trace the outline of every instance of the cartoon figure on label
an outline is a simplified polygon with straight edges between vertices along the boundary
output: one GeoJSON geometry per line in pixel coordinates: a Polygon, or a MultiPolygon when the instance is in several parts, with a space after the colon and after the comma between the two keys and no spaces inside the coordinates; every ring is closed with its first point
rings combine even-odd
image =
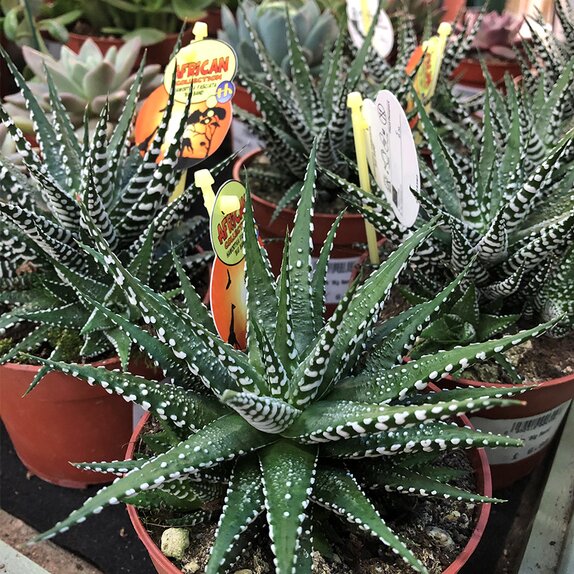
{"type": "Polygon", "coordinates": [[[187,120],[187,126],[182,141],[182,156],[199,157],[198,150],[202,150],[204,158],[209,156],[213,139],[217,131],[221,126],[220,122],[226,118],[227,112],[223,107],[219,107],[216,97],[214,95],[205,102],[206,110],[195,109],[190,115],[187,120]]]}
{"type": "MultiPolygon", "coordinates": [[[[231,123],[232,113],[231,101],[220,103],[214,95],[204,101],[192,104],[186,122],[185,130],[182,137],[180,159],[186,163],[185,167],[191,167],[206,158],[218,148],[223,141],[231,123]]],[[[135,130],[135,139],[139,150],[143,153],[148,149],[157,133],[160,124],[168,104],[169,96],[161,85],[145,101],[136,121],[135,130]]],[[[161,160],[179,126],[185,111],[185,105],[175,101],[173,108],[172,115],[158,162],[161,160]]]]}

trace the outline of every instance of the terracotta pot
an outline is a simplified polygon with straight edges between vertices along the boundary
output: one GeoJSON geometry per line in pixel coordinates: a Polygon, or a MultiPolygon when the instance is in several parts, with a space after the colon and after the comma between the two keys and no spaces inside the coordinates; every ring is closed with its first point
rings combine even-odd
{"type": "MultiPolygon", "coordinates": [[[[8,363],[0,367],[0,414],[20,460],[31,473],[50,483],[71,488],[84,488],[89,485],[111,482],[113,478],[104,474],[80,470],[72,466],[69,462],[117,460],[122,457],[132,432],[132,405],[124,401],[121,396],[108,394],[103,388],[89,385],[84,381],[60,372],[50,372],[30,394],[22,398],[39,369],[39,366],[8,363]]],[[[115,358],[96,363],[109,369],[120,368],[119,360],[115,358]]]]}
{"type": "MultiPolygon", "coordinates": [[[[495,408],[475,413],[471,418],[472,423],[481,430],[517,437],[524,440],[524,446],[516,449],[486,449],[491,466],[494,490],[503,488],[530,474],[544,458],[574,396],[574,374],[540,383],[536,388],[519,395],[518,399],[526,401],[527,405],[504,408],[495,408]]],[[[518,385],[479,382],[463,379],[443,379],[442,386],[451,388],[455,386],[516,388],[518,385]]]]}
{"type": "MultiPolygon", "coordinates": [[[[334,309],[335,304],[346,290],[353,268],[362,252],[356,245],[366,243],[366,235],[364,221],[361,215],[347,213],[340,223],[331,254],[330,267],[327,274],[327,297],[328,309],[334,309]]],[[[283,210],[273,222],[272,217],[277,206],[259,196],[252,194],[255,218],[262,238],[266,240],[265,244],[274,273],[278,275],[281,264],[284,239],[288,229],[292,228],[294,221],[295,211],[288,208],[283,210]]],[[[337,216],[336,214],[315,213],[313,220],[313,256],[318,257],[328,233],[337,216]]],[[[244,167],[263,151],[256,150],[239,159],[235,164],[233,170],[233,177],[241,182],[241,173],[244,167]]]]}
{"type": "MultiPolygon", "coordinates": [[[[182,574],[181,570],[174,565],[160,550],[150,536],[140,519],[137,509],[131,505],[127,505],[127,510],[133,526],[138,536],[148,552],[158,574],[182,574]]],[[[457,574],[466,563],[479,544],[487,524],[490,512],[491,504],[483,504],[478,506],[478,516],[474,530],[466,545],[453,563],[444,570],[443,574],[457,574]]],[[[477,485],[477,492],[488,497],[492,497],[492,485],[489,464],[483,448],[468,450],[469,458],[475,470],[477,485]]],[[[126,453],[126,459],[132,459],[139,436],[151,415],[147,412],[135,429],[129,443],[126,453]]],[[[472,426],[470,422],[466,416],[460,416],[460,425],[472,426]]]]}
{"type": "MultiPolygon", "coordinates": [[[[478,88],[485,88],[485,80],[481,66],[479,61],[474,59],[464,59],[454,71],[451,77],[462,84],[478,88]]],[[[502,82],[507,71],[513,78],[518,78],[521,74],[521,70],[519,64],[514,61],[503,62],[501,61],[492,61],[486,60],[488,70],[494,83],[502,82]]]]}

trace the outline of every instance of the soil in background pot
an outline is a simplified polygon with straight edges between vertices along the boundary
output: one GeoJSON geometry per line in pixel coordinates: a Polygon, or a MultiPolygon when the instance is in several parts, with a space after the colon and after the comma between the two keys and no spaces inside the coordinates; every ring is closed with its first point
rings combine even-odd
{"type": "MultiPolygon", "coordinates": [[[[416,556],[422,560],[432,574],[440,574],[457,558],[472,535],[476,522],[477,510],[479,505],[462,501],[410,496],[393,493],[371,491],[369,494],[379,512],[391,529],[404,539],[416,556]]],[[[340,519],[330,512],[313,507],[322,532],[329,532],[331,550],[323,554],[314,553],[315,571],[321,574],[409,574],[413,570],[384,545],[371,535],[349,525],[346,520],[340,519]]],[[[189,528],[191,543],[182,561],[173,562],[185,572],[203,572],[213,543],[217,525],[217,517],[214,522],[189,528]]],[[[233,572],[248,569],[254,574],[272,574],[274,570],[272,554],[268,543],[269,539],[265,517],[261,516],[249,527],[261,530],[256,540],[262,542],[252,546],[234,567],[233,572]]],[[[472,466],[465,451],[452,451],[442,456],[441,463],[445,466],[468,471],[464,476],[450,483],[466,490],[476,491],[476,485],[472,466]]],[[[138,510],[139,516],[158,548],[161,546],[161,534],[167,526],[162,526],[167,516],[157,512],[138,510]]],[[[144,429],[144,433],[159,429],[156,422],[149,420],[144,429]]],[[[141,442],[135,452],[146,451],[141,442]]]]}
{"type": "MultiPolygon", "coordinates": [[[[574,337],[568,336],[557,339],[543,336],[518,345],[505,353],[506,358],[516,367],[520,375],[528,382],[542,382],[563,377],[574,373],[574,337]]],[[[512,383],[507,374],[495,362],[484,362],[476,365],[462,373],[462,378],[478,381],[491,382],[512,383]]]]}

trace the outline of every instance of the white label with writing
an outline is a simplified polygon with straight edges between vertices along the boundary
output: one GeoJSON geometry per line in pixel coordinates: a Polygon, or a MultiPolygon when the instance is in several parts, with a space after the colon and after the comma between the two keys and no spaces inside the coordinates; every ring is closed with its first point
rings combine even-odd
{"type": "MultiPolygon", "coordinates": [[[[349,35],[356,48],[360,49],[364,42],[365,38],[369,31],[373,18],[378,8],[379,0],[347,0],[346,8],[347,14],[349,35]],[[365,6],[368,16],[364,19],[363,10],[365,6]],[[365,27],[365,21],[369,23],[365,27]]],[[[394,42],[394,33],[391,21],[385,11],[381,8],[377,23],[372,39],[371,44],[377,54],[383,58],[387,57],[391,53],[394,42]]]]}
{"type": "MultiPolygon", "coordinates": [[[[331,258],[328,263],[325,286],[325,302],[328,304],[337,304],[345,294],[348,288],[354,266],[359,261],[356,256],[351,258],[331,258]]],[[[318,258],[312,257],[312,266],[315,268],[318,258]]]]}
{"type": "Polygon", "coordinates": [[[556,407],[543,413],[528,417],[508,419],[491,419],[483,417],[471,417],[472,424],[479,430],[521,439],[524,443],[522,447],[512,448],[514,447],[486,448],[487,454],[490,464],[508,464],[522,460],[540,451],[552,440],[572,401],[568,401],[556,407]]]}
{"type": "Polygon", "coordinates": [[[368,127],[367,154],[369,165],[377,184],[383,191],[397,218],[404,226],[409,227],[414,224],[419,210],[419,203],[412,191],[418,194],[420,190],[420,177],[416,147],[406,114],[397,98],[387,89],[378,92],[375,102],[368,99],[363,100],[363,115],[368,127]]]}
{"type": "Polygon", "coordinates": [[[138,424],[143,416],[147,413],[146,412],[141,406],[134,403],[132,407],[132,428],[135,429],[138,424]]]}

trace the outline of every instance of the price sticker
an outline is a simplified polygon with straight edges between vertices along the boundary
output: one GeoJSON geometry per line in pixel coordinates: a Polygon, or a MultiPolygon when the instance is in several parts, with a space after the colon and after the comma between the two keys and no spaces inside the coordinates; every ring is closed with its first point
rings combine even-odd
{"type": "Polygon", "coordinates": [[[420,190],[420,175],[415,143],[406,114],[397,98],[389,90],[381,90],[375,101],[364,99],[362,111],[367,127],[367,157],[370,169],[378,185],[383,191],[397,218],[404,226],[409,227],[414,224],[419,210],[419,202],[411,190],[418,194],[420,190]]]}

